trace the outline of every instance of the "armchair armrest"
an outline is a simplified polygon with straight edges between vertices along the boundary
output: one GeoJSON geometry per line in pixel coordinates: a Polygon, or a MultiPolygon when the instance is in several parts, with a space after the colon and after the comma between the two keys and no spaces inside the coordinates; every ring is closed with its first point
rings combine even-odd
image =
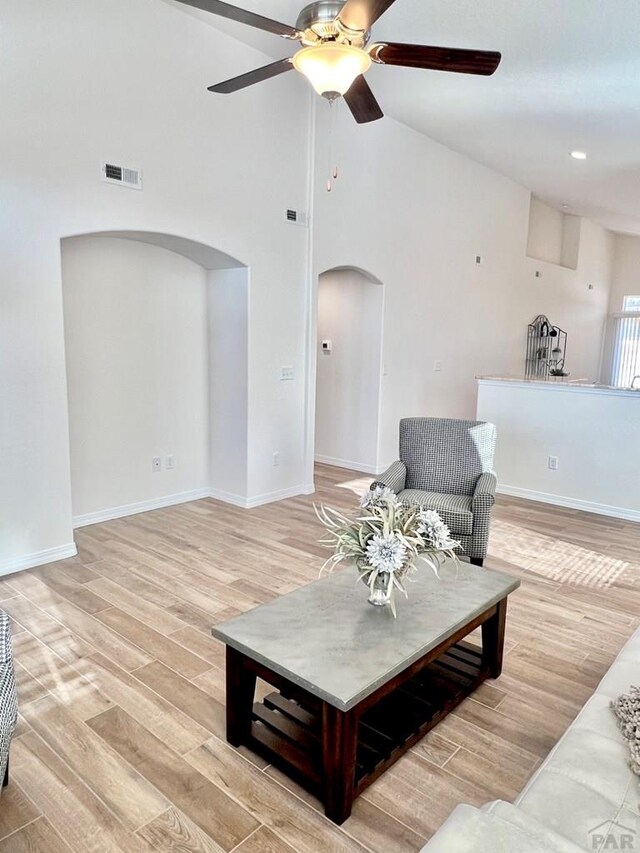
{"type": "Polygon", "coordinates": [[[0,610],[0,666],[2,666],[12,662],[13,658],[12,654],[12,650],[10,626],[10,616],[5,612],[0,610]]]}
{"type": "Polygon", "coordinates": [[[406,476],[407,472],[406,467],[401,461],[396,461],[381,475],[372,483],[370,488],[373,490],[376,486],[387,487],[397,494],[405,488],[406,476]]]}
{"type": "Polygon", "coordinates": [[[489,510],[495,503],[495,496],[497,484],[497,478],[494,472],[483,472],[479,477],[477,481],[472,499],[472,511],[479,509],[485,509],[489,510]]]}

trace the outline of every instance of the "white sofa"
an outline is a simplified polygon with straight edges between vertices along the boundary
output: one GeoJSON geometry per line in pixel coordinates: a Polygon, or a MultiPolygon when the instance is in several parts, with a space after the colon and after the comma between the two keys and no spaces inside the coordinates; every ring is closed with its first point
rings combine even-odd
{"type": "Polygon", "coordinates": [[[629,752],[610,706],[611,700],[629,689],[632,684],[640,685],[640,629],[626,644],[588,702],[526,786],[513,805],[502,801],[496,801],[479,808],[463,804],[458,806],[423,849],[424,853],[566,853],[579,853],[583,851],[640,850],[640,777],[633,774],[628,765],[629,752]]]}

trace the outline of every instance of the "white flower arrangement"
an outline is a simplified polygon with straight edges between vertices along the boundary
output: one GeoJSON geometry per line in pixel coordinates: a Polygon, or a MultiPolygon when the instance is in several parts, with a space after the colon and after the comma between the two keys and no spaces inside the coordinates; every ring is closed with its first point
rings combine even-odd
{"type": "Polygon", "coordinates": [[[438,575],[440,564],[447,558],[457,559],[454,549],[461,547],[459,542],[453,538],[447,526],[436,511],[402,504],[392,490],[386,487],[377,486],[364,494],[360,502],[361,514],[355,518],[349,518],[335,509],[321,505],[315,508],[317,516],[327,531],[327,537],[319,541],[334,551],[321,568],[321,573],[327,568],[331,571],[341,562],[348,560],[354,563],[362,580],[368,585],[372,596],[375,588],[382,589],[395,617],[396,611],[394,594],[396,589],[408,597],[404,581],[410,573],[416,570],[418,561],[422,561],[438,575]]]}

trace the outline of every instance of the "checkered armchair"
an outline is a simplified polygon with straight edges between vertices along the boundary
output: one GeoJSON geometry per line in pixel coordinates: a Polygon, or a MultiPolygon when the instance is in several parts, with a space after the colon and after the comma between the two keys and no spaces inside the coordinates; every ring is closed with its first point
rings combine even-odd
{"type": "Polygon", "coordinates": [[[17,721],[17,698],[14,674],[9,615],[0,610],[0,777],[3,781],[3,787],[8,784],[9,761],[9,749],[17,721]]]}
{"type": "Polygon", "coordinates": [[[473,563],[482,565],[487,552],[491,511],[495,501],[496,477],[492,470],[497,429],[490,423],[463,420],[432,418],[407,418],[400,421],[400,460],[395,463],[371,485],[386,485],[395,492],[403,503],[416,504],[438,512],[473,563]]]}

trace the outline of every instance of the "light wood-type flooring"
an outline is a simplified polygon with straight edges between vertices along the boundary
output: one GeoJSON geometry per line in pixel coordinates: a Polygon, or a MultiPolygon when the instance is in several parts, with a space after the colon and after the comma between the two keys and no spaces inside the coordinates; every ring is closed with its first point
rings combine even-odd
{"type": "Polygon", "coordinates": [[[341,469],[319,466],[316,495],[245,511],[211,500],[202,500],[77,530],[78,557],[0,579],[0,606],[12,615],[21,715],[11,754],[11,783],[0,799],[0,852],[5,853],[215,853],[312,853],[417,851],[460,801],[479,804],[495,798],[512,799],[565,730],[640,619],[640,525],[502,497],[495,510],[488,565],[520,577],[522,586],[510,599],[504,672],[500,680],[486,683],[355,802],[353,815],[340,829],[326,820],[316,801],[252,753],[230,749],[224,738],[224,648],[209,635],[211,625],[316,579],[324,553],[317,543],[321,531],[311,508],[314,498],[348,509],[370,479],[341,469]]]}

